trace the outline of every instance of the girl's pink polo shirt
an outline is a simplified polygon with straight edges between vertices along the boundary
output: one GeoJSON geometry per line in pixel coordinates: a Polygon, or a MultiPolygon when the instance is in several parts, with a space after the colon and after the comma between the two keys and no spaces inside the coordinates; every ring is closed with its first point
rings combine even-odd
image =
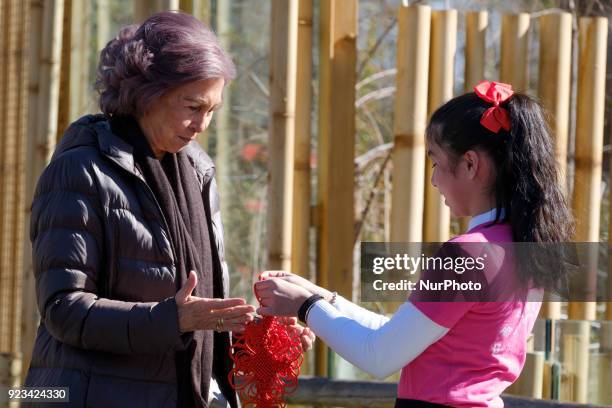
{"type": "MultiPolygon", "coordinates": [[[[517,379],[524,365],[526,352],[526,341],[532,329],[541,305],[541,301],[483,302],[422,302],[410,298],[411,302],[434,322],[449,329],[448,333],[430,346],[421,354],[402,369],[398,390],[398,398],[423,400],[458,407],[502,407],[501,393],[517,379]]],[[[453,239],[452,242],[485,242],[508,243],[512,242],[511,226],[507,223],[490,226],[484,223],[453,239]]],[[[507,256],[499,273],[514,273],[514,260],[507,256]]]]}

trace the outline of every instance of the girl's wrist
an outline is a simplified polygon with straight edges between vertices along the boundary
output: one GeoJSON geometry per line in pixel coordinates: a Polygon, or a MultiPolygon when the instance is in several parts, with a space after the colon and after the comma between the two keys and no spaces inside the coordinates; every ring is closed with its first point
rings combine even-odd
{"type": "Polygon", "coordinates": [[[336,294],[336,292],[332,292],[326,289],[320,288],[322,289],[318,294],[322,296],[324,300],[330,303],[332,303],[332,300],[335,300],[336,294]]]}
{"type": "Polygon", "coordinates": [[[298,310],[297,315],[298,318],[302,323],[307,324],[307,317],[310,310],[314,305],[317,302],[324,299],[320,294],[314,294],[302,302],[298,310]]]}

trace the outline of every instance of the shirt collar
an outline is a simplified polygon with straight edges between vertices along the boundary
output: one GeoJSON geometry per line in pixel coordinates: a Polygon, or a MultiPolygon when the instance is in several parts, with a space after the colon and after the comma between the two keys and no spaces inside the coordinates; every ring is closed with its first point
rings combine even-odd
{"type": "MultiPolygon", "coordinates": [[[[496,208],[492,208],[492,209],[486,212],[476,215],[470,219],[468,226],[468,231],[480,225],[485,223],[494,221],[496,218],[496,208]]],[[[500,219],[503,219],[505,215],[505,209],[502,208],[500,212],[500,219]]]]}

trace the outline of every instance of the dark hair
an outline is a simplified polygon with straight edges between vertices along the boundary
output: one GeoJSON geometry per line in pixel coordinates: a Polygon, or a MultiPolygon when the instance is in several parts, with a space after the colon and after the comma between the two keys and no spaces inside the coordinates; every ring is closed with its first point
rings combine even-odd
{"type": "Polygon", "coordinates": [[[235,75],[235,68],[231,59],[224,51],[214,33],[201,22],[191,15],[178,12],[162,12],[153,15],[139,26],[133,25],[122,28],[117,37],[109,42],[101,52],[95,86],[100,94],[99,104],[102,112],[109,116],[116,114],[140,116],[151,101],[172,89],[189,82],[214,78],[223,78],[227,84],[235,75]]]}
{"type": "MultiPolygon", "coordinates": [[[[560,184],[552,137],[547,125],[543,109],[533,98],[523,94],[515,94],[501,106],[508,110],[511,122],[510,131],[501,130],[496,134],[479,123],[483,114],[491,105],[472,92],[452,99],[434,112],[427,129],[427,141],[435,143],[445,150],[449,157],[451,169],[455,168],[460,157],[469,150],[477,150],[487,153],[494,163],[496,174],[492,192],[496,200],[497,218],[493,224],[502,221],[510,221],[514,241],[543,243],[554,242],[567,242],[572,239],[573,229],[572,217],[560,184]],[[504,219],[500,219],[502,207],[505,211],[504,219]]],[[[535,270],[531,268],[519,268],[519,276],[523,282],[530,282],[539,287],[555,287],[560,279],[565,277],[563,268],[555,270],[549,267],[535,270]]]]}

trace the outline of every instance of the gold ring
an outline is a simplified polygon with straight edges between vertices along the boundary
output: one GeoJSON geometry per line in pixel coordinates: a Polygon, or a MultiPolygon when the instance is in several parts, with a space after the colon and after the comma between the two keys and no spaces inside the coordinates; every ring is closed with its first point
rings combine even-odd
{"type": "Polygon", "coordinates": [[[219,317],[217,320],[215,330],[219,332],[222,331],[224,321],[223,317],[219,317]]]}

